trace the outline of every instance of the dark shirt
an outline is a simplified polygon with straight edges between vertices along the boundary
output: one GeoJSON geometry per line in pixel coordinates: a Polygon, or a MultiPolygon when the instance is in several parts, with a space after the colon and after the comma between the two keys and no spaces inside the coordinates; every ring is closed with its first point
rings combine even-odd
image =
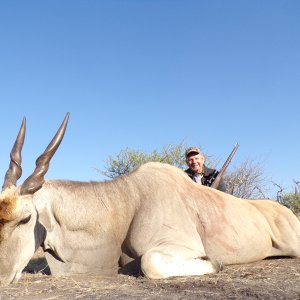
{"type": "MultiPolygon", "coordinates": [[[[202,185],[209,186],[211,186],[213,177],[217,176],[218,173],[219,172],[214,169],[209,168],[204,165],[203,166],[203,172],[201,180],[202,185]]],[[[193,181],[197,182],[195,175],[197,175],[190,169],[184,170],[193,181]]],[[[225,182],[221,179],[217,188],[217,189],[221,191],[226,192],[226,186],[225,182]]]]}

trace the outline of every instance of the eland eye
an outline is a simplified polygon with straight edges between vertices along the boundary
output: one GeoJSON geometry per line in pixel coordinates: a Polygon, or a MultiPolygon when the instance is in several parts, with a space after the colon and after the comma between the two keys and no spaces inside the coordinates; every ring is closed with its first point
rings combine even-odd
{"type": "Polygon", "coordinates": [[[29,222],[31,218],[31,215],[28,216],[20,221],[18,224],[18,226],[21,225],[23,225],[29,222]]]}

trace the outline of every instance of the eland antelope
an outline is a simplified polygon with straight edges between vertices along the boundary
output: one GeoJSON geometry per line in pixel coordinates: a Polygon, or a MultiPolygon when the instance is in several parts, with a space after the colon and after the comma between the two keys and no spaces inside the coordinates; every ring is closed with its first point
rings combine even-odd
{"type": "Polygon", "coordinates": [[[25,135],[25,120],[24,120],[10,155],[11,159],[0,196],[0,278],[1,284],[16,282],[21,276],[22,271],[38,248],[42,247],[53,276],[83,273],[106,274],[118,274],[119,263],[130,271],[133,264],[137,263],[145,276],[151,279],[165,278],[175,276],[201,275],[217,271],[220,265],[248,263],[274,256],[300,257],[300,223],[296,216],[287,208],[271,200],[243,200],[222,192],[193,182],[182,170],[166,164],[158,163],[148,163],[129,174],[107,182],[83,182],[63,180],[44,180],[50,161],[60,144],[65,132],[69,115],[67,114],[61,126],[43,154],[38,157],[35,170],[20,186],[15,185],[21,174],[21,152],[25,135]]]}

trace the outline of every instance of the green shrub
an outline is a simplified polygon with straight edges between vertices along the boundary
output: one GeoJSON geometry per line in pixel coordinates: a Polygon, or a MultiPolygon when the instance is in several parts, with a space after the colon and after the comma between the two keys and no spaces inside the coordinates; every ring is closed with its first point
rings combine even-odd
{"type": "Polygon", "coordinates": [[[278,198],[278,202],[282,204],[290,209],[299,217],[300,217],[300,194],[296,193],[288,193],[284,194],[278,198]]]}

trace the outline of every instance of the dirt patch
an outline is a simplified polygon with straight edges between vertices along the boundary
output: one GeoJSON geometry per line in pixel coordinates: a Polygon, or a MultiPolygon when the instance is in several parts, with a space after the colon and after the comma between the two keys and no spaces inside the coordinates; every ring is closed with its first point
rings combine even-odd
{"type": "Polygon", "coordinates": [[[118,299],[126,300],[133,299],[228,299],[294,299],[300,299],[300,259],[289,259],[285,258],[265,260],[251,264],[228,266],[218,273],[196,277],[183,277],[164,280],[149,280],[141,276],[137,277],[122,275],[118,275],[114,277],[107,277],[91,275],[80,275],[69,277],[61,277],[57,278],[44,274],[50,272],[43,257],[30,262],[19,283],[0,288],[0,300],[13,299],[33,300],[38,299],[118,299]],[[27,273],[39,271],[35,274],[27,273]]]}

